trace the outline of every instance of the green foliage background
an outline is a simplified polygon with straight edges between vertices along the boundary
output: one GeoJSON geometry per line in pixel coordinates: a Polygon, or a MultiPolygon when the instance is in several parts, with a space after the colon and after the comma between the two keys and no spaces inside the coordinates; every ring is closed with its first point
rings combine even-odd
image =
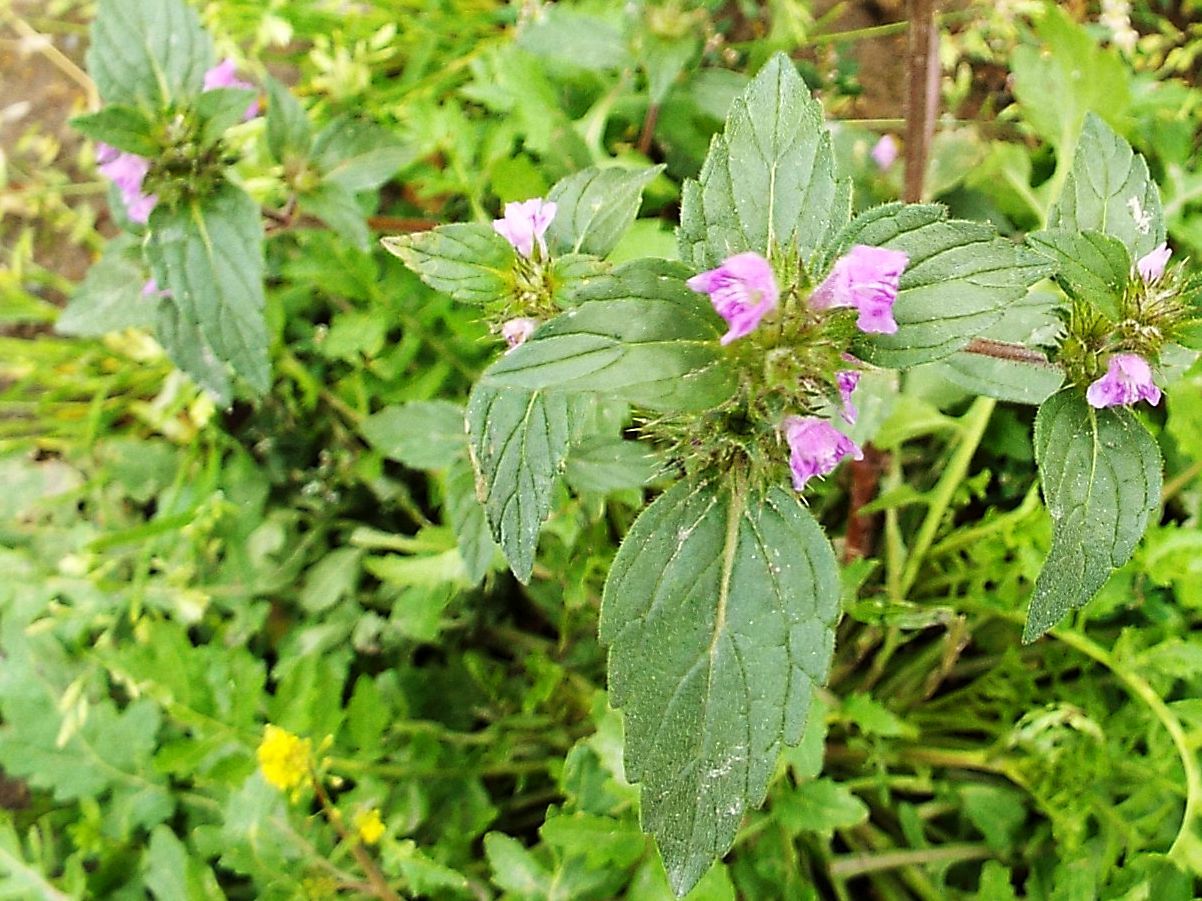
{"type": "MultiPolygon", "coordinates": [[[[269,243],[266,314],[276,381],[263,400],[218,411],[139,330],[146,312],[100,303],[59,312],[76,279],[51,246],[97,251],[110,233],[89,150],[34,122],[5,151],[0,298],[0,795],[0,895],[7,897],[293,898],[372,894],[359,858],[305,796],[296,803],[264,781],[253,755],[268,722],[310,739],[337,778],[333,800],[347,817],[377,807],[387,832],[367,853],[401,897],[553,899],[670,898],[655,847],[638,829],[638,792],[623,779],[621,717],[607,708],[597,618],[604,575],[657,470],[620,442],[625,410],[597,410],[613,439],[569,456],[563,482],[544,487],[551,514],[526,586],[510,576],[467,497],[474,488],[457,407],[498,348],[472,309],[426,287],[373,239],[442,222],[487,222],[503,202],[541,194],[564,175],[598,162],[661,163],[637,221],[609,256],[672,255],[681,182],[696,172],[731,100],[772,50],[794,50],[828,114],[853,120],[871,110],[869,42],[901,31],[850,32],[806,4],[561,3],[543,11],[479,0],[376,0],[356,4],[219,0],[197,6],[223,52],[234,51],[259,83],[267,69],[289,84],[319,125],[348,112],[390,136],[389,178],[314,198],[299,226],[269,243]]],[[[1202,702],[1202,529],[1202,374],[1148,417],[1167,462],[1162,511],[1135,554],[1076,620],[1035,645],[1020,645],[1022,621],[1052,530],[1037,504],[1031,407],[969,400],[955,357],[868,386],[860,428],[886,456],[875,512],[881,521],[880,558],[842,568],[844,617],[829,685],[814,697],[806,743],[785,753],[763,809],[747,814],[734,851],[705,877],[691,898],[1193,898],[1202,864],[1202,702]]],[[[1095,17],[1080,23],[1049,2],[971,6],[946,19],[944,105],[969,121],[940,123],[928,180],[929,198],[1014,235],[1043,226],[1088,111],[1098,112],[1148,157],[1162,190],[1169,235],[1182,256],[1202,253],[1202,171],[1198,166],[1195,5],[1134,4],[1139,44],[1121,55],[1095,17]]],[[[846,122],[832,148],[853,180],[857,209],[896,197],[900,177],[869,162],[875,131],[846,122]]],[[[50,34],[69,48],[91,13],[89,4],[59,0],[35,11],[0,4],[6,25],[50,34]]],[[[847,480],[832,477],[812,502],[812,512],[837,536],[847,520],[847,480]]],[[[102,299],[140,276],[120,262],[87,275],[87,296],[102,299]]],[[[300,132],[246,140],[247,172],[267,166],[263,144],[307,140],[300,132]]],[[[265,203],[278,198],[278,183],[248,184],[265,203]]],[[[1008,323],[1037,341],[1046,321],[1008,323]]]]}

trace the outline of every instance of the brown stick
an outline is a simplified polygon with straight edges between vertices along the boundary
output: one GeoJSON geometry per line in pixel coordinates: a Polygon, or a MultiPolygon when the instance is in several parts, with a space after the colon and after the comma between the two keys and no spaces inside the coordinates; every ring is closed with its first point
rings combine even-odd
{"type": "Polygon", "coordinates": [[[939,86],[938,35],[934,20],[937,0],[910,0],[907,127],[906,136],[906,155],[904,199],[910,203],[921,202],[938,103],[939,86]]]}
{"type": "Polygon", "coordinates": [[[1053,365],[1043,353],[1026,347],[1022,345],[982,338],[975,338],[964,348],[965,352],[1021,363],[1048,367],[1053,365]]]}

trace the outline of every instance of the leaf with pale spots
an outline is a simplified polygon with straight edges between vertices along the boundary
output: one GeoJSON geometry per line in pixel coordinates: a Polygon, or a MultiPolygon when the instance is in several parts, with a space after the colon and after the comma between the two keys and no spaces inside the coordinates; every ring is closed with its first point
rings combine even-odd
{"type": "Polygon", "coordinates": [[[673,889],[682,896],[732,844],[745,811],[762,803],[781,748],[803,739],[813,690],[827,678],[839,608],[838,567],[828,540],[795,495],[779,487],[756,491],[735,478],[683,481],[661,496],[636,520],[615,558],[603,595],[600,638],[608,646],[611,702],[624,710],[626,729],[626,774],[642,785],[642,826],[656,838],[673,889]]]}

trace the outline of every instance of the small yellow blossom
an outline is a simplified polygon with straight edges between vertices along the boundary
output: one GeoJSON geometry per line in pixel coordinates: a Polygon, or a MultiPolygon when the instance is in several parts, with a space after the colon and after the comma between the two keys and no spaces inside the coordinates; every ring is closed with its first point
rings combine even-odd
{"type": "Polygon", "coordinates": [[[359,836],[363,843],[370,845],[377,843],[386,831],[378,810],[375,807],[358,812],[355,816],[353,822],[359,836]]]}
{"type": "Polygon", "coordinates": [[[270,724],[266,726],[263,739],[257,750],[257,758],[265,779],[283,792],[298,786],[308,777],[310,768],[311,743],[309,739],[303,739],[279,727],[270,724]]]}

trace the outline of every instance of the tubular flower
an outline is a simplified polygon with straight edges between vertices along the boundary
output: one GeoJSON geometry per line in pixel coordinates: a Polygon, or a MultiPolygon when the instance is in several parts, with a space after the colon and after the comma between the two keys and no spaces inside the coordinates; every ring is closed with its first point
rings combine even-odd
{"type": "Polygon", "coordinates": [[[686,284],[695,292],[708,294],[713,307],[728,324],[729,330],[719,341],[724,346],[752,332],[759,324],[763,317],[777,306],[779,291],[771,266],[766,259],[754,252],[744,252],[728,258],[717,268],[703,272],[689,279],[686,284]]]}
{"type": "Polygon", "coordinates": [[[1150,284],[1160,280],[1163,276],[1167,263],[1173,251],[1163,241],[1160,245],[1138,260],[1136,264],[1137,271],[1146,284],[1150,284]]]}
{"type": "Polygon", "coordinates": [[[539,324],[536,320],[529,318],[514,318],[503,323],[501,329],[502,336],[511,350],[525,342],[533,333],[539,324]]]}
{"type": "MultiPolygon", "coordinates": [[[[204,91],[223,88],[233,88],[251,90],[255,90],[254,85],[241,80],[236,77],[236,62],[230,58],[226,58],[222,62],[205,72],[203,86],[204,91]]],[[[256,99],[251,102],[244,114],[244,121],[248,121],[256,116],[259,111],[259,103],[256,99]]]]}
{"type": "Polygon", "coordinates": [[[536,241],[544,256],[547,250],[544,236],[557,211],[557,204],[537,197],[523,202],[512,202],[506,204],[503,218],[492,221],[494,230],[511,244],[521,256],[528,258],[533,257],[533,249],[536,241]]]}
{"type": "Polygon", "coordinates": [[[1161,389],[1154,384],[1150,365],[1139,354],[1121,353],[1112,356],[1108,363],[1107,373],[1092,383],[1087,390],[1086,397],[1089,404],[1096,408],[1135,404],[1141,399],[1153,405],[1158,404],[1161,397],[1161,389]]]}
{"type": "Polygon", "coordinates": [[[836,384],[838,388],[842,405],[842,416],[848,424],[854,424],[858,416],[858,410],[851,401],[851,397],[857,386],[861,376],[860,372],[853,370],[844,370],[836,373],[836,384]]]}
{"type": "Polygon", "coordinates": [[[870,156],[879,169],[883,171],[889,169],[897,159],[899,151],[895,138],[889,134],[884,134],[876,143],[870,152],[870,156]]]}
{"type": "Polygon", "coordinates": [[[784,434],[790,449],[790,466],[794,488],[801,492],[810,478],[823,476],[834,470],[843,458],[850,455],[855,461],[863,458],[862,451],[853,441],[825,420],[814,417],[789,416],[783,423],[784,434]]]}
{"type": "Polygon", "coordinates": [[[283,792],[297,787],[308,777],[310,769],[311,742],[274,725],[268,724],[265,729],[264,736],[257,750],[257,758],[266,781],[283,792]]]}
{"type": "Polygon", "coordinates": [[[142,192],[143,182],[149,171],[150,165],[149,161],[143,157],[131,153],[121,152],[105,144],[99,144],[97,148],[97,158],[100,172],[118,188],[128,216],[132,221],[143,224],[147,222],[151,211],[157,203],[157,195],[147,195],[142,192]]]}
{"type": "Polygon", "coordinates": [[[852,307],[860,311],[856,326],[866,333],[894,334],[898,327],[891,311],[899,290],[900,277],[908,262],[908,255],[901,251],[855,244],[848,253],[837,260],[826,278],[811,294],[810,303],[814,309],[823,310],[835,307],[852,307]]]}

